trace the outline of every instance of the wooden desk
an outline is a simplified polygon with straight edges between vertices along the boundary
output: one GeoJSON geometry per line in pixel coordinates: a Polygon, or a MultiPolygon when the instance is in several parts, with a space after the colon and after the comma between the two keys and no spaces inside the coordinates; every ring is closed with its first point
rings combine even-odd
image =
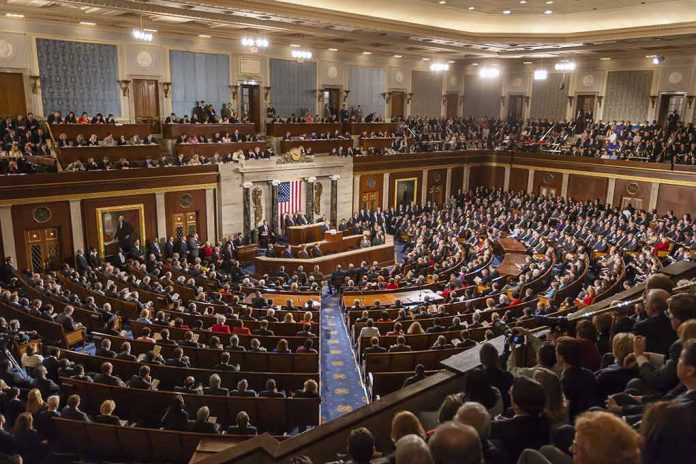
{"type": "Polygon", "coordinates": [[[343,240],[344,236],[344,235],[343,231],[335,230],[334,234],[330,231],[326,231],[324,234],[324,241],[330,242],[339,241],[343,240]]]}
{"type": "Polygon", "coordinates": [[[504,254],[503,261],[498,265],[497,269],[501,276],[517,276],[520,274],[520,270],[518,266],[524,264],[528,255],[525,245],[515,239],[509,238],[502,238],[497,241],[504,254]]]}
{"type": "Polygon", "coordinates": [[[296,148],[303,147],[308,150],[310,147],[313,153],[329,153],[333,148],[337,150],[342,147],[345,149],[353,147],[353,139],[331,139],[329,140],[285,140],[281,141],[281,153],[285,153],[292,148],[296,148]]]}
{"type": "Polygon", "coordinates": [[[367,292],[362,294],[355,292],[343,295],[342,300],[344,307],[349,307],[353,305],[354,300],[358,299],[362,305],[369,307],[374,305],[375,301],[379,301],[381,306],[390,306],[394,304],[397,299],[401,301],[404,306],[420,304],[428,297],[431,303],[436,303],[445,300],[431,289],[411,290],[404,289],[404,290],[387,293],[373,293],[367,292]]]}
{"type": "Polygon", "coordinates": [[[276,137],[284,137],[288,132],[292,135],[295,136],[314,133],[334,133],[336,130],[341,131],[341,124],[337,123],[270,123],[267,127],[267,134],[276,137]]]}
{"type": "MultiPolygon", "coordinates": [[[[314,302],[315,306],[321,303],[321,294],[301,294],[279,293],[262,293],[262,298],[271,299],[274,305],[285,305],[288,300],[291,300],[294,307],[297,308],[302,308],[310,300],[314,302]]],[[[245,301],[250,303],[255,296],[253,293],[246,297],[245,301]]],[[[317,317],[314,322],[319,322],[317,317]]]]}
{"type": "Polygon", "coordinates": [[[236,257],[240,264],[249,264],[253,262],[254,257],[258,256],[258,244],[250,244],[248,245],[243,245],[236,248],[237,257],[236,257]]]}
{"type": "Polygon", "coordinates": [[[246,153],[250,150],[254,151],[257,146],[262,150],[266,150],[266,143],[263,141],[258,141],[254,142],[215,143],[191,144],[176,144],[176,155],[182,154],[188,157],[192,156],[195,154],[203,155],[209,157],[217,153],[221,155],[221,156],[233,153],[241,149],[246,153]]]}
{"type": "MultiPolygon", "coordinates": [[[[323,255],[348,251],[352,248],[358,247],[362,238],[362,235],[351,235],[338,240],[332,240],[330,241],[324,240],[316,242],[304,243],[300,245],[291,245],[293,257],[296,257],[301,249],[306,246],[308,252],[311,256],[311,248],[317,243],[323,255]]],[[[281,256],[287,246],[279,244],[274,244],[273,247],[277,255],[281,256]]],[[[306,272],[310,272],[312,269],[305,269],[306,272]]]]}
{"type": "Polygon", "coordinates": [[[369,263],[376,261],[380,267],[388,266],[394,263],[394,247],[391,243],[367,248],[353,250],[310,259],[270,258],[262,256],[254,258],[256,269],[256,275],[261,276],[264,274],[273,274],[281,265],[285,267],[286,273],[293,274],[299,265],[303,266],[306,272],[312,270],[316,264],[325,276],[331,274],[339,264],[345,269],[350,264],[359,265],[361,261],[366,261],[369,263]]]}
{"type": "Polygon", "coordinates": [[[352,135],[359,135],[365,132],[370,133],[374,131],[386,131],[390,133],[395,131],[399,127],[399,123],[388,123],[347,123],[347,131],[352,135]]]}
{"type": "Polygon", "coordinates": [[[290,226],[286,228],[286,234],[288,239],[288,243],[292,245],[297,245],[316,242],[322,240],[322,223],[313,223],[311,224],[295,226],[290,226]]]}
{"type": "Polygon", "coordinates": [[[65,133],[69,140],[75,140],[78,134],[82,134],[87,140],[92,134],[96,134],[100,141],[104,139],[110,132],[116,140],[123,135],[128,139],[136,135],[143,139],[154,132],[149,124],[83,124],[79,125],[73,124],[53,124],[49,126],[51,134],[54,140],[58,140],[61,133],[65,133]]]}
{"type": "Polygon", "coordinates": [[[240,135],[252,135],[256,133],[255,125],[252,123],[239,123],[235,124],[163,124],[163,137],[169,139],[175,139],[183,134],[211,137],[218,133],[222,134],[225,132],[234,133],[235,130],[238,130],[240,135]]]}
{"type": "Polygon", "coordinates": [[[396,137],[391,137],[387,138],[360,138],[360,147],[364,149],[373,148],[390,148],[396,137]]]}
{"type": "Polygon", "coordinates": [[[151,144],[147,145],[129,145],[106,147],[99,146],[95,147],[64,147],[59,149],[59,158],[64,168],[68,164],[78,159],[84,163],[91,157],[97,162],[108,156],[111,162],[115,162],[122,158],[124,158],[131,162],[138,161],[145,161],[148,157],[155,161],[159,160],[161,156],[161,147],[157,144],[151,144]]]}

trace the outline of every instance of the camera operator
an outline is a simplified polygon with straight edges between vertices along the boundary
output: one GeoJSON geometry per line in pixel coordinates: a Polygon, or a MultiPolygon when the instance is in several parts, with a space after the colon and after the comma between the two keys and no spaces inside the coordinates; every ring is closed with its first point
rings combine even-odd
{"type": "Polygon", "coordinates": [[[521,327],[517,327],[512,329],[513,336],[507,339],[510,353],[507,362],[507,371],[516,376],[534,377],[535,372],[543,368],[549,369],[555,373],[560,377],[562,371],[556,360],[556,347],[549,341],[544,342],[534,335],[527,329],[521,327]],[[531,367],[524,367],[532,356],[536,363],[531,367]]]}

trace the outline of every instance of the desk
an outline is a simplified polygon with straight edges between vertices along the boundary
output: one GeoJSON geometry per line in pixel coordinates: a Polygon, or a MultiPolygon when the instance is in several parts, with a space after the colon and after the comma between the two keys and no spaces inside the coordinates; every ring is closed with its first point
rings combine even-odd
{"type": "Polygon", "coordinates": [[[331,139],[329,140],[285,140],[281,141],[281,153],[285,153],[293,148],[300,147],[307,149],[311,148],[313,153],[329,153],[333,148],[337,150],[342,147],[345,149],[353,147],[353,139],[331,139]]]}
{"type": "Polygon", "coordinates": [[[54,140],[58,140],[61,133],[65,133],[69,140],[75,140],[78,134],[82,134],[87,140],[92,134],[96,134],[100,141],[104,139],[110,132],[116,140],[122,135],[129,139],[135,135],[143,139],[154,132],[149,124],[83,124],[79,125],[73,124],[53,124],[49,126],[51,134],[54,140]]]}
{"type": "Polygon", "coordinates": [[[176,144],[176,155],[183,154],[188,157],[192,156],[195,154],[201,155],[209,157],[217,153],[221,155],[221,156],[233,153],[241,149],[246,153],[250,150],[254,150],[257,146],[262,150],[266,150],[266,143],[263,141],[259,141],[255,142],[214,143],[192,144],[176,144]]]}
{"type": "Polygon", "coordinates": [[[298,245],[306,243],[311,243],[319,241],[322,239],[322,229],[323,223],[313,223],[311,224],[295,226],[290,226],[286,228],[286,232],[289,244],[294,245],[298,245]]]}
{"type": "Polygon", "coordinates": [[[163,137],[167,139],[175,139],[184,134],[191,136],[192,135],[211,137],[218,133],[222,134],[225,132],[234,133],[235,130],[238,130],[240,135],[254,135],[256,131],[254,123],[239,123],[237,124],[163,124],[163,137]]]}
{"type": "Polygon", "coordinates": [[[161,147],[157,144],[151,144],[147,145],[128,145],[105,147],[101,146],[83,147],[64,147],[59,149],[59,158],[63,167],[79,158],[84,163],[91,157],[97,162],[108,156],[111,162],[115,162],[122,158],[124,158],[131,162],[138,161],[145,161],[148,157],[154,161],[158,161],[161,156],[161,147]]]}
{"type": "Polygon", "coordinates": [[[501,276],[518,276],[520,273],[518,266],[524,264],[528,255],[525,245],[515,239],[509,238],[502,238],[497,241],[504,254],[504,258],[497,268],[501,276]]]}
{"type": "Polygon", "coordinates": [[[392,306],[398,298],[404,306],[420,304],[428,297],[431,303],[437,303],[445,300],[431,289],[413,290],[405,289],[387,293],[372,293],[368,292],[361,294],[358,292],[352,292],[343,296],[342,301],[344,307],[349,307],[353,305],[355,299],[360,300],[361,304],[368,307],[374,305],[375,301],[379,301],[381,306],[392,306]]]}
{"type": "Polygon", "coordinates": [[[258,256],[258,244],[250,244],[248,245],[243,245],[236,247],[236,259],[242,264],[249,264],[253,262],[253,258],[258,256]]]}
{"type": "Polygon", "coordinates": [[[278,270],[279,266],[284,266],[287,273],[292,274],[301,264],[304,268],[305,272],[309,272],[314,269],[314,265],[318,265],[320,270],[325,276],[331,274],[339,263],[345,270],[349,264],[359,265],[361,261],[366,261],[370,263],[377,260],[378,265],[382,267],[390,265],[394,263],[394,248],[393,244],[386,244],[367,248],[346,251],[316,258],[305,259],[283,258],[270,258],[262,256],[254,258],[256,269],[256,275],[261,276],[265,274],[271,275],[278,270]]]}
{"type": "Polygon", "coordinates": [[[297,136],[305,134],[318,133],[334,133],[336,130],[341,131],[341,124],[337,123],[270,123],[267,127],[267,134],[276,137],[284,137],[288,132],[293,136],[297,136]]]}
{"type": "MultiPolygon", "coordinates": [[[[296,257],[302,247],[306,246],[308,252],[311,256],[311,249],[316,242],[324,255],[343,252],[359,246],[362,236],[363,235],[352,235],[350,236],[344,237],[339,240],[333,240],[329,241],[325,240],[297,245],[291,246],[293,256],[296,257]]],[[[285,245],[274,244],[273,247],[277,255],[281,257],[286,247],[285,245]]],[[[305,269],[306,272],[311,272],[311,269],[305,269]]]]}
{"type": "Polygon", "coordinates": [[[390,148],[396,137],[382,138],[366,138],[360,138],[360,146],[362,149],[375,148],[384,148],[382,149],[390,148]]]}
{"type": "Polygon", "coordinates": [[[396,131],[400,124],[396,123],[388,123],[347,123],[347,131],[352,135],[359,135],[365,132],[370,133],[374,131],[386,131],[390,133],[396,131]]]}

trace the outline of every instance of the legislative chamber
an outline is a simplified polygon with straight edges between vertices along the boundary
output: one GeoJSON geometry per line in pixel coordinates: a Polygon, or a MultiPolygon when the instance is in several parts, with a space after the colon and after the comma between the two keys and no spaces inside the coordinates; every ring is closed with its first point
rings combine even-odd
{"type": "Polygon", "coordinates": [[[0,34],[0,464],[160,463],[165,464],[693,464],[696,453],[696,260],[696,5],[692,0],[552,1],[447,0],[222,2],[115,2],[13,0],[3,3],[0,34]]]}

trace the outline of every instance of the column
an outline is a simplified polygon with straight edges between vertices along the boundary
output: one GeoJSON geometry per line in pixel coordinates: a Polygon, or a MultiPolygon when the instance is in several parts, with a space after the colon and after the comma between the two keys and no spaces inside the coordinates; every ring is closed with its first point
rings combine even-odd
{"type": "Polygon", "coordinates": [[[306,191],[306,208],[305,215],[309,223],[314,223],[314,191],[316,180],[316,176],[312,176],[307,178],[306,183],[307,188],[306,191]]]}
{"type": "Polygon", "coordinates": [[[465,165],[463,171],[463,181],[462,190],[465,195],[468,192],[470,183],[470,170],[471,166],[465,165]]]}
{"type": "Polygon", "coordinates": [[[446,201],[449,205],[449,199],[452,193],[451,192],[451,188],[452,168],[448,166],[446,173],[445,197],[445,203],[446,201]]]}
{"type": "Polygon", "coordinates": [[[382,209],[386,211],[389,207],[389,192],[390,184],[389,186],[390,178],[389,173],[383,173],[382,200],[382,209]]]}
{"type": "Polygon", "coordinates": [[[561,197],[566,197],[567,195],[568,186],[569,180],[569,174],[567,173],[563,173],[562,180],[561,193],[561,197]]]}
{"type": "Polygon", "coordinates": [[[529,169],[528,177],[527,192],[528,193],[532,193],[534,188],[534,169],[529,169]]]}
{"type": "Polygon", "coordinates": [[[278,210],[277,200],[278,198],[278,186],[281,181],[275,180],[271,180],[271,214],[269,220],[271,228],[276,234],[280,234],[279,229],[278,210]]]}
{"type": "Polygon", "coordinates": [[[503,188],[505,191],[509,190],[510,179],[511,173],[511,169],[509,165],[505,165],[504,168],[504,183],[503,188]]]}
{"type": "Polygon", "coordinates": [[[615,184],[616,179],[612,177],[613,178],[609,178],[608,185],[607,189],[606,204],[610,206],[613,206],[613,200],[615,192],[615,184]]]}
{"type": "Polygon", "coordinates": [[[353,180],[354,178],[353,197],[353,212],[359,211],[360,207],[360,180],[361,176],[355,176],[354,174],[353,180]]]}
{"type": "Polygon", "coordinates": [[[430,169],[424,169],[423,171],[422,178],[421,199],[420,198],[421,204],[421,205],[425,205],[427,201],[428,176],[429,170],[430,169]]]}
{"type": "Polygon", "coordinates": [[[649,204],[647,210],[652,210],[657,208],[657,202],[660,184],[656,182],[651,183],[651,188],[649,204]]]}
{"type": "Polygon", "coordinates": [[[0,226],[5,256],[1,258],[11,257],[17,267],[17,261],[16,246],[14,238],[13,221],[10,206],[0,207],[0,226]]]}
{"type": "Polygon", "coordinates": [[[245,182],[242,184],[243,190],[242,194],[243,204],[243,232],[245,236],[249,236],[251,229],[251,213],[252,215],[251,206],[250,193],[253,182],[245,182]]]}
{"type": "Polygon", "coordinates": [[[206,201],[206,216],[207,238],[210,243],[214,246],[217,241],[216,220],[215,193],[215,189],[209,188],[205,189],[206,201]]]}
{"type": "Polygon", "coordinates": [[[69,203],[71,219],[71,225],[73,241],[73,248],[75,251],[80,250],[86,251],[85,246],[83,230],[83,221],[82,217],[81,204],[80,200],[70,200],[69,203]]]}
{"type": "Polygon", "coordinates": [[[340,175],[330,175],[331,182],[330,213],[330,220],[333,228],[337,228],[338,223],[337,216],[337,208],[338,186],[338,180],[340,179],[340,175]]]}
{"type": "Polygon", "coordinates": [[[165,193],[155,193],[156,201],[156,206],[157,228],[157,234],[159,238],[163,238],[166,242],[168,236],[167,229],[165,198],[165,193]]]}

